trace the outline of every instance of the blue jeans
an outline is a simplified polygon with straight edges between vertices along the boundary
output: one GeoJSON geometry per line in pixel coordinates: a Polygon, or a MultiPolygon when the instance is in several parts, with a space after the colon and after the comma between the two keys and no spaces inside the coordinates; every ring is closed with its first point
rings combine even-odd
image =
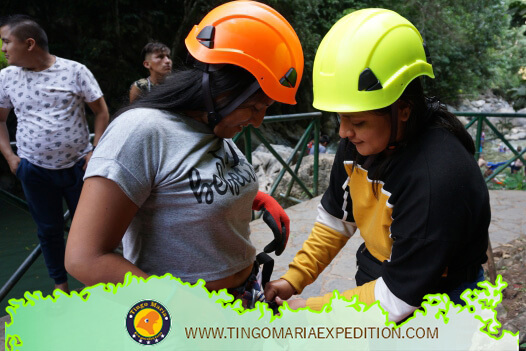
{"type": "Polygon", "coordinates": [[[20,181],[32,216],[37,226],[37,232],[45,262],[50,276],[58,285],[67,281],[67,274],[64,264],[65,249],[63,207],[64,198],[73,218],[82,188],[84,172],[82,168],[86,160],[82,159],[71,168],[56,170],[46,169],[32,164],[25,159],[21,159],[16,174],[20,181]]]}
{"type": "Polygon", "coordinates": [[[478,275],[476,279],[472,282],[466,282],[461,284],[455,288],[448,291],[447,293],[451,301],[455,303],[455,304],[459,304],[463,306],[465,305],[465,303],[460,297],[461,294],[467,289],[476,289],[478,288],[477,283],[485,280],[484,273],[484,271],[482,267],[480,267],[478,275]]]}

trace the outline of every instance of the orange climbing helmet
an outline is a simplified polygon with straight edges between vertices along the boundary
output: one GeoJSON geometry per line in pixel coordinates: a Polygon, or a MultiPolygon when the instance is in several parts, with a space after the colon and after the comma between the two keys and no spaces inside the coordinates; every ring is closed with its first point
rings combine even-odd
{"type": "Polygon", "coordinates": [[[285,18],[270,6],[254,1],[241,1],[229,2],[219,6],[209,12],[198,25],[194,26],[185,40],[186,46],[191,56],[204,63],[211,64],[232,64],[243,68],[250,72],[257,80],[262,90],[272,99],[283,103],[296,104],[295,96],[303,74],[304,62],[302,47],[295,31],[285,18]]]}

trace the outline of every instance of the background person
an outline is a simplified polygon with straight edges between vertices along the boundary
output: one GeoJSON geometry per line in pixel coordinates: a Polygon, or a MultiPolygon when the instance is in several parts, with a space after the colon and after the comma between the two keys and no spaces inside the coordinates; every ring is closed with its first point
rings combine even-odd
{"type": "Polygon", "coordinates": [[[55,287],[68,292],[67,275],[64,265],[64,226],[62,200],[65,200],[72,216],[75,211],[82,187],[84,170],[94,148],[89,141],[89,131],[85,113],[84,102],[88,105],[95,115],[95,134],[93,145],[97,143],[108,124],[109,114],[100,87],[90,71],[82,64],[49,54],[47,34],[35,21],[24,15],[14,15],[3,19],[0,25],[0,34],[3,42],[2,49],[10,66],[0,71],[0,150],[7,161],[12,172],[20,179],[31,214],[37,225],[38,235],[48,272],[55,283],[55,287]],[[17,155],[11,149],[6,122],[9,112],[13,107],[18,121],[16,134],[17,155]]]}
{"type": "MultiPolygon", "coordinates": [[[[319,153],[326,153],[327,151],[327,147],[330,141],[330,138],[326,135],[322,135],[319,140],[319,145],[318,147],[319,153]]],[[[312,155],[314,154],[314,146],[312,145],[313,141],[312,141],[308,144],[310,144],[309,149],[309,154],[312,155]]]]}
{"type": "MultiPolygon", "coordinates": [[[[521,160],[519,159],[517,159],[510,164],[511,170],[511,174],[514,174],[519,172],[522,168],[524,166],[521,160]]],[[[522,152],[522,147],[520,146],[517,147],[517,152],[520,153],[522,152]]]]}
{"type": "MultiPolygon", "coordinates": [[[[422,39],[418,31],[409,21],[392,11],[380,9],[364,9],[349,14],[336,23],[322,41],[316,55],[314,66],[314,108],[339,113],[341,141],[334,160],[329,187],[322,197],[316,222],[310,235],[282,278],[267,284],[265,291],[268,300],[277,297],[287,299],[317,279],[358,228],[364,241],[357,254],[356,288],[343,292],[343,296],[348,299],[357,296],[360,301],[369,304],[377,301],[388,312],[390,321],[401,321],[419,307],[425,294],[446,293],[454,303],[461,303],[460,294],[467,288],[475,288],[484,278],[481,264],[486,261],[490,215],[488,190],[474,157],[475,147],[472,139],[458,119],[436,100],[425,97],[418,76],[434,77],[431,65],[427,61],[422,39]]],[[[291,308],[309,307],[318,311],[331,299],[332,293],[324,296],[289,301],[291,308]]]]}
{"type": "Polygon", "coordinates": [[[143,78],[136,81],[131,85],[129,94],[130,102],[132,102],[138,97],[151,91],[152,87],[162,83],[167,75],[171,73],[172,69],[172,61],[170,57],[170,49],[165,44],[158,42],[148,42],[141,52],[141,56],[143,59],[143,66],[149,71],[149,75],[147,78],[143,78]]]}
{"type": "Polygon", "coordinates": [[[303,55],[299,39],[291,26],[277,11],[261,3],[249,1],[237,1],[224,4],[214,9],[190,32],[185,41],[190,54],[196,61],[195,66],[172,74],[158,87],[120,112],[103,137],[90,163],[76,216],[73,221],[66,251],[66,266],[73,276],[88,285],[104,282],[122,282],[125,274],[130,272],[139,277],[169,273],[185,282],[194,283],[203,278],[209,291],[228,288],[236,295],[253,288],[255,249],[250,240],[251,209],[267,209],[275,218],[276,239],[266,250],[281,253],[288,237],[288,217],[273,198],[258,191],[257,178],[253,168],[230,138],[250,124],[259,128],[267,108],[275,101],[295,105],[295,95],[303,73],[303,55]],[[124,257],[112,253],[122,239],[124,257]]]}

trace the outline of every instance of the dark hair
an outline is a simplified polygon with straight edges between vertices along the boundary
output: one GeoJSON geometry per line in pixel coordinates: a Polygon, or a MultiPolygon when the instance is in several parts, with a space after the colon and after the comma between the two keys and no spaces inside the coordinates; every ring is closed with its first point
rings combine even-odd
{"type": "MultiPolygon", "coordinates": [[[[193,67],[178,70],[168,76],[165,80],[163,84],[152,87],[151,91],[128,106],[118,111],[116,117],[120,115],[124,112],[136,108],[151,108],[165,110],[174,113],[180,113],[186,111],[206,111],[205,102],[202,86],[203,71],[200,68],[193,67]]],[[[227,105],[243,92],[256,80],[254,76],[244,69],[234,65],[227,64],[216,70],[210,71],[210,86],[212,97],[216,105],[216,111],[227,105]]]]}
{"type": "Polygon", "coordinates": [[[23,41],[29,38],[31,38],[35,40],[36,45],[45,51],[49,52],[48,42],[48,38],[46,33],[42,27],[34,20],[30,16],[19,14],[4,17],[0,23],[0,27],[8,26],[12,33],[18,40],[23,41]]]}
{"type": "Polygon", "coordinates": [[[328,135],[322,135],[319,140],[319,142],[323,144],[324,143],[329,143],[330,141],[330,139],[328,135]]]}
{"type": "MultiPolygon", "coordinates": [[[[443,128],[453,134],[457,138],[470,154],[475,155],[475,146],[472,138],[463,125],[456,116],[447,110],[446,106],[439,101],[436,97],[429,97],[425,96],[421,83],[420,78],[416,78],[408,85],[402,94],[399,99],[411,106],[411,112],[409,118],[405,124],[403,137],[395,150],[392,154],[379,155],[381,158],[380,164],[371,175],[373,182],[373,192],[377,197],[377,189],[379,182],[387,173],[392,159],[406,147],[417,140],[427,128],[443,128]]],[[[391,115],[392,104],[382,109],[374,110],[377,115],[391,115]]],[[[354,148],[352,154],[352,159],[360,163],[364,162],[365,157],[361,156],[354,148]]]]}
{"type": "Polygon", "coordinates": [[[167,51],[169,54],[170,52],[170,48],[166,45],[163,43],[156,41],[151,41],[146,44],[141,51],[141,56],[144,62],[145,59],[146,61],[146,56],[151,53],[167,51]]]}

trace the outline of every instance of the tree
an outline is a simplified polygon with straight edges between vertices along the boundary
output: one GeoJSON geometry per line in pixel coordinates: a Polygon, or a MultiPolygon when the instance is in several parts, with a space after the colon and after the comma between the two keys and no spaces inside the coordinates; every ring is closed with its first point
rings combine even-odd
{"type": "MultiPolygon", "coordinates": [[[[509,7],[509,12],[511,16],[511,27],[516,29],[515,48],[521,48],[523,52],[526,45],[526,0],[521,1],[513,1],[509,7]]],[[[518,85],[509,89],[508,93],[513,101],[513,105],[516,110],[518,110],[526,107],[526,69],[525,60],[521,60],[521,65],[517,71],[520,82],[518,85]]]]}
{"type": "Polygon", "coordinates": [[[489,88],[496,88],[509,81],[513,69],[520,62],[521,58],[513,47],[513,33],[509,31],[510,17],[506,1],[498,0],[458,0],[454,1],[444,0],[410,0],[402,2],[390,0],[382,0],[381,5],[394,10],[410,20],[420,31],[430,52],[436,79],[432,81],[428,80],[428,90],[446,101],[451,103],[465,96],[472,97],[489,88]]]}

